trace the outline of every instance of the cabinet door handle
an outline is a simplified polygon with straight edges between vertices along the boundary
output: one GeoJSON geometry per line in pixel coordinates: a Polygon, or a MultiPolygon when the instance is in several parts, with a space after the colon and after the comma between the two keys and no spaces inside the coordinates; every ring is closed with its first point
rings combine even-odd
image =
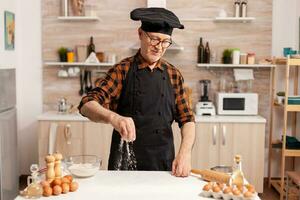
{"type": "Polygon", "coordinates": [[[222,132],[222,145],[225,146],[226,144],[226,127],[224,124],[222,128],[223,129],[222,132]]]}
{"type": "Polygon", "coordinates": [[[67,144],[70,145],[71,143],[71,139],[72,135],[71,130],[70,131],[71,125],[70,124],[66,124],[64,128],[64,136],[67,144]]]}
{"type": "Polygon", "coordinates": [[[213,141],[213,145],[216,145],[216,141],[217,129],[216,125],[214,125],[213,128],[213,139],[212,137],[213,141]]]}

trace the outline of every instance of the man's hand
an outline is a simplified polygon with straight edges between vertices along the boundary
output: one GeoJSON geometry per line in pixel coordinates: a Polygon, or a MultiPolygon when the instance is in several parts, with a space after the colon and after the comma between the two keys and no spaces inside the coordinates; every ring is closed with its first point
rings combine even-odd
{"type": "Polygon", "coordinates": [[[132,118],[120,116],[120,115],[101,106],[98,102],[94,101],[90,101],[86,103],[85,103],[81,109],[81,113],[85,116],[89,118],[91,120],[95,122],[103,122],[112,124],[112,125],[120,134],[122,138],[126,141],[134,141],[136,138],[136,134],[134,122],[132,118]]]}
{"type": "Polygon", "coordinates": [[[136,134],[135,125],[133,119],[129,117],[124,117],[115,113],[114,112],[110,118],[110,122],[115,129],[119,132],[122,138],[123,139],[130,142],[135,140],[136,138],[136,134]]]}
{"type": "Polygon", "coordinates": [[[187,153],[178,153],[178,154],[174,160],[172,164],[172,175],[179,177],[185,177],[189,176],[191,169],[191,152],[187,153]]]}

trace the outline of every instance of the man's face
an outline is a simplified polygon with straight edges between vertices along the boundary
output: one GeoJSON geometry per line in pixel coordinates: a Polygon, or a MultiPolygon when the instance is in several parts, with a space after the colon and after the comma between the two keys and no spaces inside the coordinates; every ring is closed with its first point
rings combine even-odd
{"type": "Polygon", "coordinates": [[[158,61],[164,54],[167,48],[172,42],[171,38],[169,35],[160,33],[152,32],[146,32],[141,29],[139,29],[139,37],[141,41],[141,53],[145,60],[146,59],[148,63],[153,63],[158,61]]]}

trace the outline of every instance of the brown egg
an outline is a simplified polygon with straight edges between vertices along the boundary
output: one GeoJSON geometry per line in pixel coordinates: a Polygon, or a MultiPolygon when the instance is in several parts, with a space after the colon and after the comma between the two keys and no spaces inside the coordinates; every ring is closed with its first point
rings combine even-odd
{"type": "Polygon", "coordinates": [[[204,185],[203,189],[204,191],[208,191],[212,189],[212,186],[209,184],[205,184],[207,185],[204,185]]]}
{"type": "Polygon", "coordinates": [[[67,177],[63,177],[61,180],[62,184],[65,183],[66,183],[70,184],[71,182],[67,177]]]}
{"type": "Polygon", "coordinates": [[[254,187],[250,184],[246,184],[245,187],[248,189],[252,187],[254,187]]]}
{"type": "Polygon", "coordinates": [[[40,184],[42,187],[49,186],[50,186],[50,183],[48,181],[44,180],[40,182],[40,184]]]}
{"type": "Polygon", "coordinates": [[[243,185],[239,185],[238,184],[237,189],[241,191],[242,194],[244,188],[243,185]]]}
{"type": "Polygon", "coordinates": [[[78,183],[76,182],[72,182],[70,185],[70,191],[73,192],[77,190],[78,188],[78,183]]]}
{"type": "Polygon", "coordinates": [[[256,191],[255,192],[255,187],[254,186],[249,184],[250,185],[246,185],[247,190],[250,192],[255,193],[256,191]]]}
{"type": "Polygon", "coordinates": [[[62,183],[62,193],[66,194],[67,193],[70,191],[70,187],[69,183],[62,183]]]}
{"type": "Polygon", "coordinates": [[[213,188],[213,192],[220,192],[221,190],[222,189],[218,186],[214,186],[213,188]]]}
{"type": "Polygon", "coordinates": [[[231,191],[232,193],[232,191],[231,187],[226,187],[223,191],[224,194],[229,194],[231,191]]]}
{"type": "Polygon", "coordinates": [[[244,193],[244,197],[247,198],[253,197],[253,193],[248,191],[244,193]]]}
{"type": "Polygon", "coordinates": [[[72,180],[73,182],[73,177],[70,175],[65,175],[64,178],[68,178],[71,184],[72,180]]]}
{"type": "Polygon", "coordinates": [[[209,182],[206,184],[208,184],[212,186],[214,185],[214,182],[209,182]]]}
{"type": "Polygon", "coordinates": [[[59,185],[59,187],[62,183],[62,182],[61,178],[56,178],[52,181],[51,186],[53,187],[57,185],[59,185]]]}
{"type": "Polygon", "coordinates": [[[53,188],[53,194],[56,195],[60,195],[62,193],[62,189],[60,185],[55,185],[53,188]]]}
{"type": "Polygon", "coordinates": [[[235,189],[232,190],[233,195],[239,196],[241,193],[241,191],[240,190],[235,188],[235,189]]]}
{"type": "Polygon", "coordinates": [[[47,197],[51,196],[53,191],[51,187],[49,186],[44,186],[43,189],[43,196],[47,197]]]}
{"type": "Polygon", "coordinates": [[[225,184],[223,183],[217,183],[217,184],[222,190],[225,186],[225,184]]]}

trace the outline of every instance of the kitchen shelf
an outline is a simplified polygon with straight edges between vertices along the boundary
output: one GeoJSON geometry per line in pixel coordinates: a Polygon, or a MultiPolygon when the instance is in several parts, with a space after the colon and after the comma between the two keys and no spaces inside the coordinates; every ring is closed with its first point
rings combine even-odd
{"type": "Polygon", "coordinates": [[[253,17],[216,17],[214,18],[185,18],[181,19],[181,21],[192,22],[209,21],[221,23],[223,22],[234,23],[249,23],[255,20],[257,18],[253,17]]]}
{"type": "Polygon", "coordinates": [[[227,22],[234,23],[232,22],[237,23],[248,23],[253,21],[256,19],[253,17],[217,17],[213,20],[216,22],[227,22]]]}
{"type": "Polygon", "coordinates": [[[272,143],[272,148],[275,149],[282,149],[282,143],[272,143]]]}
{"type": "Polygon", "coordinates": [[[59,16],[58,18],[59,20],[68,21],[99,21],[99,18],[96,16],[59,16]]]}
{"type": "Polygon", "coordinates": [[[238,67],[243,68],[271,68],[276,66],[277,65],[269,64],[252,64],[254,65],[246,64],[237,64],[239,65],[231,64],[215,64],[199,63],[198,62],[197,67],[203,68],[204,67],[208,68],[210,67],[227,68],[240,68],[238,67]]]}
{"type": "Polygon", "coordinates": [[[184,18],[182,19],[181,20],[181,21],[190,22],[206,21],[214,21],[214,18],[184,18]]]}
{"type": "Polygon", "coordinates": [[[47,66],[62,66],[60,67],[69,66],[79,66],[77,67],[86,66],[94,66],[98,67],[105,66],[112,66],[115,64],[113,63],[106,62],[100,63],[91,63],[75,62],[45,62],[43,63],[47,66]]]}
{"type": "MultiPolygon", "coordinates": [[[[287,105],[286,108],[288,113],[289,112],[300,112],[300,105],[287,105]]],[[[274,107],[283,108],[286,106],[284,104],[282,104],[274,103],[274,107]]]]}
{"type": "MultiPolygon", "coordinates": [[[[292,156],[293,153],[297,154],[294,156],[296,157],[300,157],[300,149],[298,149],[286,148],[285,151],[285,155],[292,156]]],[[[281,142],[279,143],[272,143],[272,148],[275,149],[282,150],[282,144],[281,142]]]]}
{"type": "MultiPolygon", "coordinates": [[[[285,67],[287,64],[287,58],[285,57],[281,58],[276,58],[274,61],[274,63],[278,66],[285,67]]],[[[289,59],[290,65],[293,65],[300,66],[300,59],[298,58],[291,58],[289,59]]]]}
{"type": "Polygon", "coordinates": [[[288,112],[300,112],[300,105],[287,105],[286,108],[288,112]]]}
{"type": "Polygon", "coordinates": [[[268,173],[268,177],[269,187],[275,183],[271,177],[272,163],[272,150],[276,148],[281,148],[281,170],[279,186],[278,185],[277,189],[280,194],[280,200],[283,200],[284,194],[284,182],[286,169],[285,164],[286,157],[293,157],[293,163],[295,163],[294,157],[300,157],[300,149],[287,149],[286,143],[287,139],[286,136],[288,128],[288,122],[291,122],[292,126],[291,128],[292,136],[296,137],[295,135],[297,128],[297,112],[300,112],[300,105],[296,104],[288,104],[288,100],[291,95],[298,96],[299,78],[299,73],[300,59],[287,57],[289,58],[284,58],[274,59],[273,63],[276,63],[276,68],[272,68],[271,72],[272,76],[272,89],[271,96],[272,100],[271,109],[270,122],[269,145],[269,150],[268,173]],[[281,67],[285,65],[285,78],[284,82],[285,90],[284,88],[285,96],[284,104],[279,105],[275,102],[276,84],[276,73],[278,73],[277,67],[281,67]],[[275,108],[282,108],[283,115],[282,122],[283,127],[282,134],[282,144],[273,144],[272,140],[274,129],[273,125],[275,113],[275,108]],[[293,83],[293,90],[294,91],[290,92],[290,83],[293,83]],[[295,70],[292,74],[290,71],[290,68],[294,67],[296,66],[295,70]],[[293,112],[290,115],[289,112],[293,112]]]}
{"type": "Polygon", "coordinates": [[[275,106],[273,107],[284,108],[284,104],[280,104],[276,102],[275,101],[273,105],[275,106]]]}
{"type": "Polygon", "coordinates": [[[287,157],[300,157],[300,150],[298,149],[285,149],[284,151],[284,155],[287,157]]]}

